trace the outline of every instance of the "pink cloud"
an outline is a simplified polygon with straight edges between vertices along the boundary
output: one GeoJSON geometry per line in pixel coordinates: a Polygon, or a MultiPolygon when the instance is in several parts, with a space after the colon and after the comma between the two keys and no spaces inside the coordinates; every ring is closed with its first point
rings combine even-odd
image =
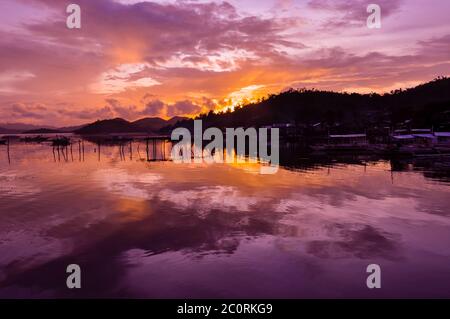
{"type": "Polygon", "coordinates": [[[247,87],[260,86],[265,93],[273,93],[290,86],[303,86],[337,90],[384,91],[394,87],[427,81],[439,75],[449,75],[449,20],[442,14],[450,7],[446,2],[430,0],[430,5],[425,8],[417,1],[379,0],[383,14],[383,29],[369,32],[364,26],[367,16],[366,7],[369,1],[357,0],[317,0],[303,1],[275,0],[218,2],[212,1],[128,2],[108,0],[77,0],[82,9],[82,29],[70,30],[65,27],[65,2],[56,0],[5,0],[8,4],[0,15],[7,16],[0,25],[0,116],[10,119],[16,117],[31,121],[59,121],[65,124],[77,124],[82,121],[119,116],[131,119],[142,116],[170,116],[203,112],[215,107],[228,96],[247,87]],[[45,105],[46,111],[32,107],[38,104],[45,105]],[[411,32],[411,24],[421,26],[411,32]]]}

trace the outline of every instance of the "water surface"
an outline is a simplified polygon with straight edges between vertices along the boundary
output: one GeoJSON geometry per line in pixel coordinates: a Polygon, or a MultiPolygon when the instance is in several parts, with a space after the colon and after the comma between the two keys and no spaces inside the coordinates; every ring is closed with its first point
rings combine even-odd
{"type": "Polygon", "coordinates": [[[283,166],[276,175],[259,175],[259,164],[175,164],[171,162],[149,162],[145,160],[143,145],[133,147],[133,154],[116,146],[102,146],[99,154],[97,145],[86,142],[85,157],[79,157],[78,148],[58,157],[49,145],[12,143],[9,164],[5,146],[0,146],[0,297],[72,297],[207,298],[249,298],[360,297],[367,298],[394,297],[450,297],[450,230],[449,165],[432,159],[421,163],[399,162],[377,159],[312,159],[295,152],[290,157],[285,149],[282,158],[283,166]],[[66,266],[73,263],[80,264],[82,271],[82,289],[70,290],[66,287],[66,266]],[[366,266],[375,263],[382,267],[382,289],[370,290],[366,288],[366,266]]]}

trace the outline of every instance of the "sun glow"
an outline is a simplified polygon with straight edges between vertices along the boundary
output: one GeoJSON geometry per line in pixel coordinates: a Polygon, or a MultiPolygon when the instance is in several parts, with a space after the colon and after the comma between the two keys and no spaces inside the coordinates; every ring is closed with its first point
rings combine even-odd
{"type": "Polygon", "coordinates": [[[233,111],[239,106],[257,102],[264,94],[261,89],[265,87],[264,85],[251,85],[238,90],[231,93],[226,97],[219,103],[220,107],[215,111],[216,113],[228,111],[228,110],[233,111]]]}

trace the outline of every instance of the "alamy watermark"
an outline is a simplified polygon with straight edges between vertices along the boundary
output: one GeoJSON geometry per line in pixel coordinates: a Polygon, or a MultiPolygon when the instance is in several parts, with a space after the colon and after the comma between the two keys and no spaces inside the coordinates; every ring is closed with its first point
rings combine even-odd
{"type": "MultiPolygon", "coordinates": [[[[67,28],[72,29],[81,29],[81,7],[77,4],[69,4],[66,8],[66,13],[70,15],[68,15],[66,20],[66,24],[67,28]]],[[[370,14],[366,20],[366,24],[369,29],[381,29],[381,9],[380,5],[376,4],[369,4],[365,10],[370,14]]]]}
{"type": "Polygon", "coordinates": [[[72,289],[80,289],[81,287],[81,269],[79,265],[75,264],[71,264],[66,267],[66,272],[70,274],[67,278],[66,281],[67,288],[72,289]]]}
{"type": "Polygon", "coordinates": [[[77,4],[69,4],[66,9],[66,13],[70,14],[69,15],[66,20],[66,24],[67,28],[72,29],[80,29],[81,27],[81,7],[77,4]]]}
{"type": "Polygon", "coordinates": [[[369,289],[380,289],[381,287],[381,267],[377,264],[371,264],[367,266],[366,271],[366,272],[371,274],[367,277],[366,284],[369,289]]]}
{"type": "Polygon", "coordinates": [[[209,127],[203,133],[203,124],[201,120],[194,120],[194,134],[193,139],[190,131],[186,128],[177,128],[172,131],[171,138],[172,141],[179,141],[172,147],[171,158],[175,163],[261,163],[260,174],[274,174],[278,171],[279,165],[279,128],[271,128],[270,131],[266,128],[259,128],[258,132],[254,127],[246,128],[226,128],[225,133],[225,139],[223,132],[219,128],[213,127],[209,127]],[[203,141],[211,141],[205,146],[203,146],[203,141]],[[224,149],[224,139],[226,147],[224,149]]]}
{"type": "Polygon", "coordinates": [[[367,13],[371,13],[370,14],[367,19],[367,27],[370,29],[380,29],[381,27],[381,9],[380,5],[376,4],[369,4],[367,7],[367,13]]]}
{"type": "MultiPolygon", "coordinates": [[[[67,288],[72,289],[81,289],[81,269],[79,265],[75,264],[71,264],[66,267],[66,271],[69,275],[66,280],[66,284],[67,288]]],[[[367,288],[372,289],[381,289],[381,267],[377,264],[371,264],[366,267],[366,272],[370,274],[366,280],[366,284],[367,288]]]]}

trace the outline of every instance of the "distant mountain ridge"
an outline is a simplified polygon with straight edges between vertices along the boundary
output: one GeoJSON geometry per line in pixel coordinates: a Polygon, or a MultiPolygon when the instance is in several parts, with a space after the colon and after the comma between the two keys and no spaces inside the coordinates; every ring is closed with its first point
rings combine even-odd
{"type": "Polygon", "coordinates": [[[5,127],[0,127],[0,134],[15,134],[20,133],[20,131],[12,129],[4,128],[5,127]]]}
{"type": "Polygon", "coordinates": [[[85,126],[85,125],[72,126],[66,127],[58,127],[46,125],[39,125],[23,123],[0,123],[0,133],[7,134],[31,133],[43,133],[62,132],[60,133],[67,132],[72,132],[85,126]]]}
{"type": "Polygon", "coordinates": [[[121,118],[108,119],[104,120],[99,120],[74,131],[74,133],[85,135],[105,134],[122,133],[141,133],[156,134],[165,127],[174,125],[180,121],[188,119],[184,117],[174,117],[168,120],[157,117],[149,117],[130,122],[121,118]]]}
{"type": "Polygon", "coordinates": [[[189,118],[176,116],[168,120],[157,117],[150,117],[144,118],[131,122],[121,118],[101,120],[91,123],[77,126],[61,127],[60,128],[49,126],[39,126],[31,124],[16,123],[0,124],[0,134],[43,134],[66,133],[89,134],[101,134],[124,133],[158,133],[162,128],[174,125],[180,121],[186,120],[189,118]]]}
{"type": "Polygon", "coordinates": [[[18,123],[0,123],[0,133],[6,134],[19,133],[24,132],[29,130],[42,129],[56,129],[55,127],[47,126],[40,126],[32,124],[18,123]]]}
{"type": "Polygon", "coordinates": [[[42,128],[55,128],[55,127],[44,125],[40,126],[40,125],[29,124],[23,123],[2,123],[1,122],[0,127],[7,129],[17,130],[19,131],[35,129],[42,128]]]}

